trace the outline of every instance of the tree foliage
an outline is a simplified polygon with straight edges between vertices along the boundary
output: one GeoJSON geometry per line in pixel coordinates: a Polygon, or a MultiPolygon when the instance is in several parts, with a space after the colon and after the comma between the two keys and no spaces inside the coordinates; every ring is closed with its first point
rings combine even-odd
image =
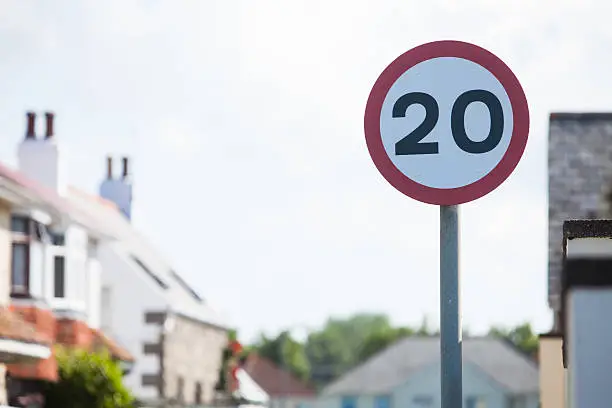
{"type": "Polygon", "coordinates": [[[524,323],[510,329],[499,327],[494,327],[489,330],[489,335],[495,336],[506,339],[513,343],[518,348],[531,356],[538,348],[539,342],[538,335],[534,333],[530,324],[528,323],[524,323]]]}
{"type": "Polygon", "coordinates": [[[82,350],[77,350],[58,347],[54,353],[58,363],[59,381],[48,385],[45,391],[46,408],[130,408],[134,406],[134,398],[122,382],[122,371],[118,364],[111,359],[107,352],[93,353],[82,350]]]}
{"type": "Polygon", "coordinates": [[[310,375],[310,365],[305,353],[305,349],[303,344],[293,339],[288,331],[284,331],[274,338],[270,338],[262,334],[260,339],[253,347],[259,355],[272,361],[278,366],[286,369],[302,380],[307,380],[310,375]]]}
{"type": "MultiPolygon", "coordinates": [[[[327,321],[320,330],[312,331],[303,345],[291,338],[287,330],[274,337],[263,336],[252,346],[257,353],[271,360],[279,366],[287,369],[302,379],[306,379],[318,386],[326,385],[352,368],[382,351],[401,339],[410,336],[426,336],[439,335],[439,331],[432,328],[427,319],[423,319],[419,326],[411,327],[396,327],[391,324],[387,316],[381,314],[361,313],[345,319],[332,318],[327,321]]],[[[525,323],[514,328],[508,329],[493,327],[489,334],[505,338],[527,353],[532,353],[538,348],[538,337],[533,332],[529,324],[525,323]]],[[[469,336],[468,332],[464,329],[464,336],[469,336]]]]}

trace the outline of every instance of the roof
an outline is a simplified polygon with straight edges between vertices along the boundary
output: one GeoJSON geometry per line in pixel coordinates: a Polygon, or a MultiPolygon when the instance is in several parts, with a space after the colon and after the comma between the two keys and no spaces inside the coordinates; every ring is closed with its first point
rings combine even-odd
{"type": "Polygon", "coordinates": [[[69,202],[54,191],[35,181],[30,179],[18,171],[11,169],[0,162],[0,177],[9,181],[21,189],[20,193],[32,195],[39,200],[57,212],[69,218],[74,222],[81,225],[97,236],[107,238],[112,238],[109,234],[105,232],[104,223],[96,222],[81,211],[73,206],[69,202]]]}
{"type": "MultiPolygon", "coordinates": [[[[409,380],[411,376],[428,367],[440,361],[440,344],[439,337],[408,337],[396,343],[347,373],[323,390],[323,394],[371,394],[387,392],[409,380]]],[[[537,364],[504,340],[491,337],[477,337],[463,339],[463,356],[464,362],[468,362],[479,368],[488,376],[510,392],[515,394],[538,392],[539,388],[539,374],[537,364]]]]}
{"type": "Polygon", "coordinates": [[[612,191],[612,120],[612,112],[559,112],[550,114],[548,142],[548,288],[549,305],[557,312],[561,307],[561,275],[563,259],[563,224],[564,220],[579,219],[604,218],[609,216],[608,202],[612,191]]]}
{"type": "Polygon", "coordinates": [[[0,338],[5,339],[21,341],[29,343],[34,343],[47,345],[51,345],[51,339],[35,329],[35,328],[24,320],[16,313],[10,310],[6,307],[0,307],[0,338]]]}
{"type": "Polygon", "coordinates": [[[85,213],[96,222],[104,225],[107,233],[114,237],[113,241],[108,243],[111,249],[127,262],[133,269],[135,273],[140,275],[143,280],[149,280],[167,302],[167,306],[171,312],[208,324],[224,328],[228,328],[227,318],[213,308],[190,287],[163,257],[158,249],[142,236],[122,213],[114,205],[109,205],[107,201],[83,192],[74,188],[69,188],[67,198],[72,205],[85,213]]]}
{"type": "Polygon", "coordinates": [[[309,397],[317,395],[313,387],[302,381],[286,370],[283,370],[268,359],[253,353],[247,359],[244,369],[257,384],[271,397],[288,395],[309,397]]]}
{"type": "Polygon", "coordinates": [[[551,112],[549,118],[552,121],[612,121],[612,112],[551,112]]]}

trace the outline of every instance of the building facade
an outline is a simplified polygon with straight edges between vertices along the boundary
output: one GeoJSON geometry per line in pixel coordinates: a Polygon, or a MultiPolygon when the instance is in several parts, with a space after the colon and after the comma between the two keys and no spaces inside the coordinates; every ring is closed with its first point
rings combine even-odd
{"type": "Polygon", "coordinates": [[[51,357],[51,338],[36,331],[34,327],[27,323],[16,313],[12,309],[9,304],[10,298],[12,259],[11,214],[16,209],[43,207],[44,203],[36,197],[30,196],[17,185],[0,177],[0,260],[0,314],[0,404],[8,404],[13,399],[6,380],[6,364],[32,364],[51,357]]]}
{"type": "MultiPolygon", "coordinates": [[[[9,288],[11,309],[32,326],[34,331],[48,339],[52,343],[89,349],[106,348],[117,358],[129,362],[133,359],[121,346],[100,331],[101,265],[97,258],[97,251],[101,242],[111,239],[104,231],[72,206],[61,195],[57,148],[53,126],[53,113],[46,113],[46,132],[44,137],[37,137],[35,130],[35,113],[28,113],[26,133],[18,148],[19,172],[0,165],[0,178],[16,186],[24,195],[38,199],[41,205],[35,207],[31,206],[17,205],[11,207],[7,233],[8,247],[10,254],[10,281],[9,288]]],[[[13,363],[8,365],[9,393],[17,399],[22,395],[38,392],[45,382],[57,380],[57,363],[52,355],[34,364],[13,363]]]]}
{"type": "Polygon", "coordinates": [[[100,186],[100,196],[93,196],[73,188],[67,188],[66,196],[70,204],[98,224],[103,224],[105,229],[114,239],[100,243],[97,254],[102,267],[101,310],[100,321],[101,329],[122,343],[135,358],[135,364],[123,380],[140,400],[153,403],[168,401],[180,401],[186,403],[209,403],[213,400],[229,326],[226,318],[195,291],[160,254],[160,250],[149,243],[131,223],[132,207],[132,177],[129,158],[123,157],[119,173],[114,171],[112,158],[107,158],[105,176],[100,186]]]}

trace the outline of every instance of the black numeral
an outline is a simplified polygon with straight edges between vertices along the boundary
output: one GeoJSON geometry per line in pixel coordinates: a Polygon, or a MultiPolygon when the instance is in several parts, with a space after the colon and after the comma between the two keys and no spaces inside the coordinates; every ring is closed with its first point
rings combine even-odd
{"type": "Polygon", "coordinates": [[[435,99],[429,94],[418,92],[412,92],[404,95],[397,100],[393,107],[392,114],[393,118],[405,117],[407,108],[415,104],[419,104],[425,108],[425,117],[422,123],[409,134],[395,144],[395,155],[401,155],[432,154],[438,154],[438,142],[428,142],[420,143],[420,141],[428,135],[434,128],[439,118],[439,108],[435,99]]]}
{"type": "MultiPolygon", "coordinates": [[[[504,121],[503,109],[500,100],[492,93],[485,90],[469,90],[460,95],[453,104],[451,112],[451,132],[454,140],[458,147],[467,153],[480,154],[489,152],[499,145],[503,135],[504,121]],[[490,129],[486,138],[481,141],[475,141],[469,138],[465,129],[465,114],[468,106],[474,102],[481,102],[487,106],[490,117],[490,129]]],[[[392,118],[405,117],[407,108],[415,104],[419,104],[425,108],[425,120],[413,131],[395,144],[395,155],[404,155],[439,154],[438,142],[421,142],[435,127],[439,118],[439,108],[435,98],[428,94],[420,92],[413,92],[404,95],[395,102],[392,111],[392,118]]]]}

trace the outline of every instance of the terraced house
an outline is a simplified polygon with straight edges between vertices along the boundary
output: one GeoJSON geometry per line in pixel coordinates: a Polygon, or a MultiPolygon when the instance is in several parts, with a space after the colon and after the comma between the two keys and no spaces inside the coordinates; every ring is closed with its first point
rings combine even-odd
{"type": "MultiPolygon", "coordinates": [[[[35,116],[31,112],[28,117],[26,134],[19,146],[18,154],[20,171],[14,171],[0,164],[0,181],[4,194],[2,200],[2,239],[0,248],[10,262],[6,267],[10,274],[4,297],[10,294],[10,310],[13,314],[2,320],[9,326],[7,336],[28,341],[30,351],[35,346],[37,361],[25,362],[17,357],[7,365],[7,379],[8,401],[13,404],[20,404],[20,399],[37,393],[45,382],[57,380],[57,365],[49,346],[56,343],[88,349],[108,348],[115,357],[129,364],[133,359],[129,353],[99,330],[100,312],[100,265],[97,258],[97,250],[101,242],[113,239],[85,215],[60,196],[57,186],[58,178],[51,174],[39,172],[37,159],[40,151],[34,128],[35,116]],[[26,328],[20,321],[28,322],[26,328]]],[[[52,150],[54,145],[53,114],[47,113],[45,143],[52,150]]]]}
{"type": "MultiPolygon", "coordinates": [[[[35,135],[36,114],[28,112],[26,136],[19,147],[19,169],[22,174],[44,186],[44,191],[56,198],[70,209],[69,214],[82,218],[89,229],[52,230],[46,235],[55,244],[50,245],[45,258],[54,271],[53,279],[47,276],[43,286],[49,293],[55,309],[67,318],[86,315],[88,325],[113,338],[113,348],[118,356],[134,356],[126,370],[125,382],[142,402],[154,404],[170,401],[189,403],[206,403],[212,401],[221,363],[222,353],[227,343],[228,322],[180,276],[172,265],[160,255],[160,250],[149,243],[130,222],[132,211],[132,184],[129,159],[123,157],[119,174],[113,174],[113,161],[108,157],[106,171],[100,186],[100,195],[91,195],[65,184],[58,140],[54,134],[52,114],[46,113],[46,135],[40,138],[35,135]],[[63,243],[74,247],[68,258],[58,259],[63,243]]],[[[74,332],[78,332],[78,325],[65,323],[74,332]]],[[[33,262],[39,262],[40,255],[29,255],[33,262]]],[[[35,321],[45,321],[42,316],[35,321]]]]}

